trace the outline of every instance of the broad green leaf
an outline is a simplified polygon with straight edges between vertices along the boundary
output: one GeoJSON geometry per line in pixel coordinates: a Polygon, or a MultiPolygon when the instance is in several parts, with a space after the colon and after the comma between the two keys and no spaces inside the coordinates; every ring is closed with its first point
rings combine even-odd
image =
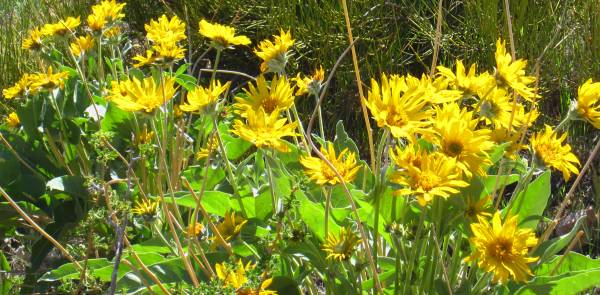
{"type": "Polygon", "coordinates": [[[230,161],[234,161],[238,159],[245,154],[252,145],[251,143],[241,138],[235,137],[231,135],[228,131],[228,126],[224,125],[220,125],[218,129],[221,129],[221,136],[226,153],[227,157],[230,161]]]}
{"type": "MultiPolygon", "coordinates": [[[[189,181],[192,188],[196,191],[200,191],[204,185],[205,165],[198,165],[194,166],[190,166],[183,172],[183,176],[189,181]]],[[[225,172],[222,167],[217,167],[211,166],[209,168],[208,175],[205,186],[205,190],[213,190],[215,186],[221,182],[225,179],[225,172]]]]}
{"type": "Polygon", "coordinates": [[[294,295],[298,295],[302,294],[300,291],[296,282],[290,278],[285,276],[274,276],[272,281],[270,285],[268,286],[267,290],[275,290],[279,294],[294,295]]]}
{"type": "Polygon", "coordinates": [[[507,186],[518,181],[521,178],[520,175],[514,174],[509,175],[502,175],[498,177],[497,175],[489,175],[483,178],[482,183],[483,181],[483,189],[481,192],[480,197],[484,197],[490,195],[494,193],[494,189],[499,190],[504,186],[502,185],[507,186]]]}
{"type": "MultiPolygon", "coordinates": [[[[200,192],[196,192],[197,196],[201,198],[201,202],[203,206],[208,213],[215,214],[220,216],[224,216],[227,211],[231,209],[231,203],[230,201],[231,195],[223,192],[217,191],[205,191],[203,195],[199,196],[200,192]]],[[[173,199],[175,199],[175,203],[180,206],[191,208],[195,208],[197,204],[194,198],[191,194],[182,192],[184,194],[178,194],[173,198],[169,195],[165,196],[164,199],[166,203],[173,203],[173,199]]],[[[155,199],[158,197],[151,197],[155,199]]]]}
{"type": "Polygon", "coordinates": [[[518,193],[509,203],[506,208],[510,208],[510,212],[503,212],[504,215],[509,214],[514,215],[518,215],[518,219],[520,226],[535,229],[545,209],[551,193],[550,180],[550,171],[546,171],[529,183],[525,190],[518,193]]]}
{"type": "Polygon", "coordinates": [[[540,260],[542,263],[547,261],[548,259],[557,254],[567,246],[575,236],[584,221],[586,217],[584,216],[578,219],[573,227],[570,232],[564,235],[555,238],[551,240],[546,241],[540,245],[534,254],[534,256],[540,256],[540,260]]]}
{"type": "MultiPolygon", "coordinates": [[[[300,213],[302,220],[315,235],[321,241],[325,239],[325,231],[324,227],[325,223],[325,218],[324,207],[320,204],[315,203],[309,200],[306,196],[302,191],[297,191],[295,194],[297,200],[299,201],[300,205],[298,209],[300,213]]],[[[334,234],[339,232],[340,228],[332,217],[330,215],[329,222],[329,232],[334,234]]]]}
{"type": "Polygon", "coordinates": [[[570,252],[564,256],[556,256],[550,261],[539,266],[535,271],[536,276],[546,276],[550,275],[554,270],[554,275],[558,275],[570,272],[594,269],[600,269],[600,259],[593,259],[589,257],[576,252],[570,252]]]}
{"type": "Polygon", "coordinates": [[[595,269],[569,272],[554,276],[538,276],[524,286],[517,290],[516,294],[520,295],[533,294],[549,294],[564,295],[577,294],[591,288],[600,286],[600,268],[595,269]]]}
{"type": "MultiPolygon", "coordinates": [[[[40,281],[57,281],[65,279],[78,279],[82,276],[80,272],[73,263],[66,263],[57,268],[50,271],[44,274],[40,279],[40,281]]],[[[114,263],[104,258],[100,258],[98,259],[88,259],[87,262],[86,267],[89,271],[93,273],[97,269],[105,267],[112,267],[114,263]]],[[[79,261],[79,265],[84,265],[84,261],[79,261]]]]}

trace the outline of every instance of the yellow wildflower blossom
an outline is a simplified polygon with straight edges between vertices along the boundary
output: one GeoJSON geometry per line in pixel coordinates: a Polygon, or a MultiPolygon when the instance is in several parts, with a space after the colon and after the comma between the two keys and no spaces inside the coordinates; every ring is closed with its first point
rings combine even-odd
{"type": "Polygon", "coordinates": [[[459,114],[457,105],[453,106],[449,105],[441,109],[438,113],[443,113],[445,109],[452,109],[455,113],[454,117],[437,116],[435,124],[438,135],[432,138],[433,143],[439,146],[442,153],[451,158],[456,159],[456,165],[469,179],[473,174],[480,175],[486,175],[485,166],[491,164],[488,152],[493,148],[493,144],[490,139],[490,130],[486,129],[476,130],[472,122],[472,112],[465,112],[463,116],[459,114]]]}
{"type": "Polygon", "coordinates": [[[517,216],[509,217],[503,224],[501,219],[500,212],[496,212],[492,218],[491,225],[485,217],[478,217],[479,222],[470,224],[474,236],[469,240],[472,246],[473,252],[470,256],[465,259],[466,262],[473,262],[477,261],[477,266],[487,272],[493,273],[493,282],[506,283],[510,279],[520,282],[525,282],[532,274],[528,264],[537,261],[538,257],[529,257],[529,249],[537,244],[537,239],[534,233],[529,229],[517,229],[517,216]]]}
{"type": "Polygon", "coordinates": [[[30,91],[34,94],[41,90],[52,90],[57,87],[64,88],[64,82],[69,76],[69,72],[62,72],[54,73],[52,66],[49,66],[46,73],[37,73],[31,76],[31,82],[30,87],[31,85],[30,91]]]}
{"type": "Polygon", "coordinates": [[[567,133],[564,133],[562,136],[558,137],[556,131],[549,126],[545,124],[545,130],[537,133],[532,136],[530,140],[531,147],[537,160],[544,166],[556,169],[562,172],[565,181],[569,179],[572,173],[577,175],[579,172],[576,166],[580,164],[578,158],[571,152],[571,147],[567,142],[564,146],[563,143],[567,137],[567,133]]]}
{"type": "Polygon", "coordinates": [[[25,73],[19,80],[19,81],[9,88],[3,89],[2,94],[5,99],[11,99],[24,96],[27,95],[31,85],[33,76],[29,74],[25,73]]]}
{"type": "Polygon", "coordinates": [[[257,111],[250,109],[245,112],[246,119],[246,123],[238,119],[234,123],[234,128],[231,132],[252,143],[259,148],[273,148],[282,152],[287,152],[289,149],[285,143],[286,142],[280,138],[287,136],[297,136],[295,130],[297,126],[297,122],[286,124],[288,119],[284,118],[280,119],[278,110],[268,114],[260,107],[257,111]]]}
{"type": "Polygon", "coordinates": [[[96,5],[92,6],[92,14],[87,17],[87,21],[89,28],[93,31],[101,31],[111,23],[115,21],[124,17],[126,15],[122,11],[126,4],[124,3],[119,3],[114,0],[105,0],[96,5]]]}
{"type": "Polygon", "coordinates": [[[587,81],[578,88],[578,96],[577,100],[576,109],[577,113],[585,120],[592,124],[596,129],[600,129],[600,82],[593,83],[592,79],[588,79],[587,81]]]}
{"type": "Polygon", "coordinates": [[[525,99],[532,102],[538,97],[535,93],[535,89],[528,86],[536,81],[535,77],[531,76],[526,76],[525,69],[527,64],[527,60],[520,59],[513,61],[511,55],[506,52],[505,42],[500,39],[498,39],[496,43],[496,50],[495,54],[496,64],[496,79],[499,86],[511,88],[525,99]]]}
{"type": "Polygon", "coordinates": [[[156,43],[160,43],[164,42],[169,43],[175,43],[186,39],[185,30],[185,24],[175,15],[170,19],[164,14],[156,20],[151,20],[149,24],[145,24],[145,29],[147,33],[147,38],[151,41],[156,43]]]}
{"type": "Polygon", "coordinates": [[[92,36],[88,35],[84,36],[81,36],[75,39],[75,41],[70,44],[70,49],[71,51],[76,57],[86,53],[94,47],[94,40],[92,36]]]}
{"type": "Polygon", "coordinates": [[[325,76],[324,70],[323,70],[322,66],[315,70],[314,75],[302,77],[299,72],[296,77],[291,80],[294,80],[298,89],[295,94],[295,95],[299,96],[307,94],[318,95],[322,86],[325,76]]]}
{"type": "Polygon", "coordinates": [[[236,45],[247,45],[252,44],[250,40],[247,36],[241,35],[236,36],[234,27],[218,24],[214,24],[210,23],[203,19],[199,23],[199,33],[203,36],[212,40],[211,45],[217,49],[222,50],[230,47],[236,45]]]}
{"type": "Polygon", "coordinates": [[[23,49],[32,50],[36,50],[41,48],[42,46],[43,37],[45,36],[41,29],[39,28],[34,28],[34,29],[30,31],[28,37],[22,41],[22,47],[23,49]]]}
{"type": "MultiPolygon", "coordinates": [[[[417,197],[418,203],[422,206],[426,205],[436,197],[440,197],[447,198],[454,194],[458,193],[460,188],[470,185],[461,179],[461,173],[455,158],[450,158],[441,153],[436,152],[431,154],[424,154],[420,157],[419,166],[406,166],[404,170],[396,171],[391,178],[392,182],[402,185],[403,187],[393,193],[400,196],[412,195],[417,197]]],[[[404,163],[395,163],[398,165],[404,165],[404,163]]]]}
{"type": "Polygon", "coordinates": [[[247,97],[241,96],[236,96],[235,99],[238,103],[234,105],[241,114],[248,109],[257,110],[261,108],[268,114],[277,111],[284,111],[291,107],[294,103],[293,89],[287,78],[283,77],[274,76],[269,86],[264,76],[260,75],[256,80],[256,84],[250,83],[248,88],[244,88],[244,91],[247,97]]]}
{"type": "Polygon", "coordinates": [[[492,78],[486,71],[480,75],[476,75],[476,70],[477,66],[475,63],[471,65],[468,72],[466,70],[462,60],[457,60],[456,63],[456,74],[450,69],[442,66],[438,66],[437,69],[440,75],[444,77],[449,82],[450,86],[463,92],[465,96],[473,96],[494,85],[492,78]]]}
{"type": "Polygon", "coordinates": [[[63,36],[74,31],[77,27],[81,24],[80,17],[74,18],[69,16],[66,20],[62,20],[57,23],[45,24],[41,29],[42,34],[45,36],[57,36],[55,35],[63,36]]]}
{"type": "Polygon", "coordinates": [[[285,32],[284,30],[280,30],[280,36],[273,36],[274,41],[268,40],[263,40],[254,51],[254,52],[262,61],[260,68],[263,73],[268,71],[278,73],[283,73],[287,62],[289,48],[294,45],[295,40],[293,40],[290,32],[285,32]]]}
{"type": "Polygon", "coordinates": [[[193,224],[189,224],[186,233],[191,237],[197,237],[201,236],[201,235],[204,230],[204,226],[202,223],[196,222],[193,224]]]}
{"type": "Polygon", "coordinates": [[[158,107],[172,99],[177,89],[174,87],[175,79],[165,77],[162,83],[155,83],[153,77],[148,77],[141,80],[135,78],[119,82],[113,81],[110,93],[107,99],[114,103],[120,108],[125,111],[140,111],[151,112],[158,107]]]}
{"type": "Polygon", "coordinates": [[[220,95],[226,91],[230,85],[230,81],[222,85],[219,80],[214,80],[209,87],[205,88],[201,86],[197,86],[191,91],[187,92],[187,103],[182,103],[179,107],[182,111],[189,112],[209,112],[213,111],[220,95]]]}
{"type": "Polygon", "coordinates": [[[492,199],[490,195],[489,195],[474,201],[474,197],[472,196],[467,197],[467,200],[464,214],[467,219],[472,222],[476,221],[480,218],[489,218],[493,215],[489,212],[491,209],[491,201],[492,199]]]}
{"type": "Polygon", "coordinates": [[[238,260],[237,267],[233,269],[224,263],[218,264],[215,265],[215,269],[218,279],[223,282],[225,287],[229,287],[234,289],[236,295],[277,295],[277,291],[265,290],[272,284],[272,279],[264,279],[256,289],[252,289],[246,286],[249,280],[246,273],[257,267],[249,262],[244,266],[241,260],[238,260]]]}
{"type": "Polygon", "coordinates": [[[361,243],[361,239],[353,232],[351,228],[347,227],[343,227],[337,236],[331,233],[328,236],[324,244],[322,249],[327,253],[326,259],[331,260],[343,261],[347,260],[351,257],[354,252],[357,245],[361,243]]]}
{"type": "MultiPolygon", "coordinates": [[[[360,168],[357,164],[356,155],[348,150],[347,148],[343,150],[336,156],[333,144],[329,143],[326,150],[322,145],[320,151],[325,157],[336,169],[346,183],[353,181],[360,168]]],[[[324,184],[334,185],[341,182],[334,172],[325,161],[318,157],[307,156],[300,159],[300,163],[304,166],[306,175],[312,180],[319,185],[326,185],[324,184]]]]}
{"type": "MultiPolygon", "coordinates": [[[[240,216],[236,216],[235,212],[233,211],[229,213],[226,213],[223,221],[216,226],[218,231],[223,239],[226,241],[230,241],[238,235],[241,231],[243,227],[247,222],[244,218],[240,216]]],[[[210,239],[215,243],[219,240],[214,236],[210,239]]]]}
{"type": "Polygon", "coordinates": [[[392,135],[397,138],[404,138],[411,141],[415,139],[415,134],[432,134],[430,127],[431,123],[432,111],[427,108],[428,101],[425,98],[425,91],[422,87],[415,85],[408,87],[406,82],[406,78],[395,75],[387,76],[383,74],[381,80],[381,85],[373,78],[371,82],[371,88],[368,93],[366,104],[378,126],[379,127],[388,127],[392,135]]]}
{"type": "Polygon", "coordinates": [[[146,217],[153,217],[156,215],[158,208],[159,201],[157,200],[155,201],[151,200],[143,199],[141,201],[137,201],[135,207],[130,211],[134,214],[139,215],[146,217]]]}
{"type": "Polygon", "coordinates": [[[15,128],[20,126],[20,120],[18,116],[15,112],[11,112],[6,118],[6,123],[7,123],[9,127],[15,128]]]}

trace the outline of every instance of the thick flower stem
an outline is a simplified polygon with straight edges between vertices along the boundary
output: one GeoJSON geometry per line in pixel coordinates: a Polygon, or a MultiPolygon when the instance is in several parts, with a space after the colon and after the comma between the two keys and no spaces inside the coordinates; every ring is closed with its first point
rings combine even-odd
{"type": "Polygon", "coordinates": [[[301,139],[305,149],[308,152],[310,152],[310,150],[307,143],[305,138],[306,136],[306,134],[303,125],[301,121],[295,104],[293,104],[291,108],[295,118],[298,123],[298,127],[300,131],[301,139]]]}
{"type": "Polygon", "coordinates": [[[324,233],[325,238],[327,238],[329,233],[328,231],[329,227],[329,219],[331,203],[331,197],[333,188],[329,185],[326,189],[326,193],[325,212],[324,233]]]}
{"type": "Polygon", "coordinates": [[[228,174],[230,183],[233,189],[241,211],[244,218],[248,219],[248,216],[242,201],[241,195],[238,190],[237,181],[232,169],[231,164],[228,159],[218,127],[217,114],[213,114],[213,121],[214,127],[216,131],[215,133],[218,143],[219,149],[225,163],[226,170],[228,174]]]}
{"type": "Polygon", "coordinates": [[[315,101],[317,104],[317,109],[319,128],[320,133],[321,137],[324,141],[326,140],[325,135],[324,128],[324,124],[323,120],[322,111],[320,104],[318,104],[319,98],[318,94],[316,93],[314,94],[315,100],[315,101]]]}
{"type": "Polygon", "coordinates": [[[216,55],[215,59],[212,73],[211,78],[211,83],[215,80],[218,67],[218,63],[219,65],[222,50],[221,49],[217,49],[216,55]]]}
{"type": "Polygon", "coordinates": [[[264,159],[266,171],[268,178],[272,202],[272,209],[273,215],[277,215],[278,213],[278,202],[277,197],[275,191],[275,183],[273,179],[272,170],[271,165],[270,165],[266,155],[266,151],[263,150],[264,159]]]}

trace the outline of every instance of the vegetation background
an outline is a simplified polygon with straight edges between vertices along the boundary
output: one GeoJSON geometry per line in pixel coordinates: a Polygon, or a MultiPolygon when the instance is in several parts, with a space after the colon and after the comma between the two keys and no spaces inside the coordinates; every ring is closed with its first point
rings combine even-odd
{"type": "MultiPolygon", "coordinates": [[[[134,39],[143,39],[144,23],[164,13],[177,14],[190,26],[190,32],[197,32],[198,21],[203,18],[224,23],[231,23],[255,42],[277,32],[279,28],[290,29],[297,42],[296,56],[302,63],[296,62],[297,70],[308,73],[321,63],[328,70],[348,44],[346,36],[342,8],[337,0],[127,0],[125,23],[130,24],[127,34],[134,39]]],[[[560,115],[566,113],[579,85],[589,76],[600,81],[600,0],[511,0],[510,4],[517,57],[527,59],[532,73],[537,60],[540,67],[540,84],[543,97],[540,107],[543,123],[556,124],[560,115]]],[[[363,81],[367,81],[381,72],[419,75],[429,71],[435,34],[436,1],[392,0],[348,0],[354,35],[361,39],[356,43],[363,81]]],[[[443,20],[440,58],[438,63],[451,67],[455,59],[460,58],[468,64],[478,60],[480,69],[493,69],[494,42],[499,37],[508,38],[503,0],[443,0],[443,20]]],[[[5,88],[12,84],[24,73],[34,70],[39,59],[21,49],[21,43],[30,28],[71,15],[88,15],[90,6],[97,1],[90,0],[0,0],[0,88],[5,88]]],[[[343,120],[349,132],[362,147],[367,147],[366,139],[351,60],[346,58],[337,74],[324,107],[324,115],[331,131],[338,120],[343,120]]],[[[583,124],[572,124],[570,131],[579,142],[571,142],[580,158],[586,158],[598,133],[583,124]]],[[[226,60],[225,68],[256,74],[259,62],[249,50],[235,50],[226,60]],[[246,60],[256,60],[249,65],[246,60]]],[[[587,191],[580,188],[580,197],[574,207],[585,208],[600,196],[600,172],[594,170],[585,177],[587,191]]],[[[201,41],[196,33],[191,33],[189,59],[204,66],[212,58],[194,50],[201,41]]],[[[558,176],[553,183],[560,189],[552,191],[558,193],[568,188],[558,176]]],[[[307,114],[313,101],[299,102],[301,113],[307,114]]],[[[3,101],[0,108],[1,118],[12,106],[3,101]]],[[[590,251],[598,252],[590,242],[590,251]]],[[[591,237],[599,236],[595,230],[591,237]]]]}

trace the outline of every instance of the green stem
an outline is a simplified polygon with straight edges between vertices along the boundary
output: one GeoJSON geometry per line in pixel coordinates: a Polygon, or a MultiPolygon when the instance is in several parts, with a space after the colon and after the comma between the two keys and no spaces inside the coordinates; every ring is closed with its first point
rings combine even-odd
{"type": "Polygon", "coordinates": [[[300,131],[301,138],[304,146],[307,152],[310,152],[310,149],[307,142],[306,141],[306,134],[303,125],[301,121],[295,104],[293,104],[291,108],[295,118],[298,123],[298,127],[300,131]]]}
{"type": "Polygon", "coordinates": [[[219,149],[225,163],[226,170],[228,174],[230,183],[233,189],[238,201],[242,214],[244,218],[249,218],[246,211],[240,194],[237,185],[237,181],[232,169],[226,153],[220,133],[218,126],[217,114],[213,114],[213,122],[216,133],[215,133],[218,143],[219,149]]]}
{"type": "Polygon", "coordinates": [[[318,104],[319,98],[318,94],[316,92],[314,95],[317,106],[318,120],[320,131],[321,138],[325,141],[326,140],[325,136],[323,119],[321,106],[318,104]]]}
{"type": "Polygon", "coordinates": [[[265,165],[269,183],[271,195],[272,203],[272,209],[273,215],[276,215],[278,211],[278,205],[277,207],[278,202],[277,197],[275,193],[275,181],[274,183],[271,167],[267,158],[266,151],[263,151],[265,165]]]}
{"type": "Polygon", "coordinates": [[[332,187],[327,187],[325,207],[325,222],[324,226],[325,232],[325,238],[329,237],[328,236],[328,232],[329,226],[328,228],[331,203],[332,187]]]}
{"type": "Polygon", "coordinates": [[[217,49],[217,51],[216,55],[213,69],[211,79],[211,84],[214,80],[215,81],[217,71],[220,60],[222,50],[221,49],[217,49]]]}

